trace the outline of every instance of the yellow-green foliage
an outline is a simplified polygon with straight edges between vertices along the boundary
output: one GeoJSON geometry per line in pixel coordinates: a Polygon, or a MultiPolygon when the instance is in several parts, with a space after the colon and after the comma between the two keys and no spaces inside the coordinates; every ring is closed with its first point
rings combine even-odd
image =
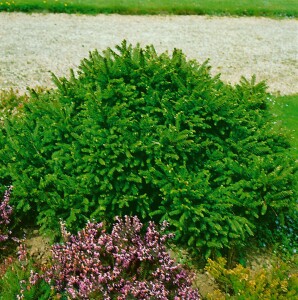
{"type": "Polygon", "coordinates": [[[257,270],[239,265],[232,269],[228,269],[226,266],[227,261],[223,258],[220,258],[216,261],[209,259],[205,269],[215,280],[219,287],[219,289],[207,295],[207,300],[234,299],[257,299],[268,300],[293,299],[297,299],[298,295],[298,273],[293,271],[289,265],[281,261],[277,261],[270,265],[264,266],[257,270]]]}

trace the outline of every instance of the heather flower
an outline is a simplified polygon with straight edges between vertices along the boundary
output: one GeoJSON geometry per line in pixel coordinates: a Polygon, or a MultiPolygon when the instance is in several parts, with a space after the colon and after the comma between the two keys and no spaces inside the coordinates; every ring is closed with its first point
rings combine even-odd
{"type": "Polygon", "coordinates": [[[167,223],[162,223],[161,232],[157,230],[155,224],[151,221],[143,234],[143,225],[138,218],[126,216],[122,219],[117,217],[110,234],[106,232],[102,223],[96,223],[88,222],[85,228],[76,235],[68,234],[65,225],[61,222],[62,235],[68,237],[63,244],[57,244],[52,247],[52,265],[40,275],[32,272],[30,280],[30,284],[35,284],[39,279],[43,279],[53,287],[57,293],[66,295],[70,299],[128,299],[132,298],[145,300],[150,299],[186,299],[193,300],[200,299],[198,291],[192,288],[190,278],[181,265],[175,263],[170,257],[166,249],[165,243],[173,235],[164,233],[167,223]]]}
{"type": "Polygon", "coordinates": [[[10,195],[13,187],[11,186],[9,186],[9,187],[5,192],[3,199],[3,200],[0,204],[0,242],[4,242],[4,241],[8,240],[9,236],[11,232],[8,230],[7,226],[10,222],[10,217],[12,213],[12,208],[9,204],[10,199],[10,195]]]}
{"type": "Polygon", "coordinates": [[[24,294],[25,290],[26,280],[21,280],[20,282],[21,288],[19,294],[17,296],[17,300],[20,300],[25,299],[25,295],[24,294]]]}
{"type": "Polygon", "coordinates": [[[70,235],[71,234],[67,231],[65,221],[64,223],[61,219],[60,221],[60,227],[61,235],[64,241],[65,242],[69,240],[70,235]]]}
{"type": "Polygon", "coordinates": [[[20,240],[19,243],[17,254],[18,258],[18,260],[22,262],[26,262],[27,260],[27,248],[24,242],[24,240],[20,240]]]}

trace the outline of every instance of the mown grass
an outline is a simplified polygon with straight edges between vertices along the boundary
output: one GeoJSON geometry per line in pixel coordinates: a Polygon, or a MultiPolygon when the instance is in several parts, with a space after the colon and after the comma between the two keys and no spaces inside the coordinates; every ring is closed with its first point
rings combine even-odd
{"type": "Polygon", "coordinates": [[[67,13],[97,14],[102,13],[108,14],[112,13],[137,15],[140,14],[167,14],[190,15],[227,15],[250,16],[285,17],[298,17],[298,9],[297,0],[240,0],[236,1],[232,0],[144,0],[77,0],[8,0],[10,1],[0,0],[0,11],[44,12],[67,13]]]}
{"type": "Polygon", "coordinates": [[[297,157],[297,161],[298,159],[298,94],[293,94],[295,95],[291,95],[276,97],[273,107],[273,113],[276,114],[281,121],[283,126],[284,126],[290,130],[291,140],[294,152],[297,157]]]}

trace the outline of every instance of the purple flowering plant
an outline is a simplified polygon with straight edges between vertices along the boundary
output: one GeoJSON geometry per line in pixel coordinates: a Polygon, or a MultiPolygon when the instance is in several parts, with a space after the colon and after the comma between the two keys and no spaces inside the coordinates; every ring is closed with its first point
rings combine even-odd
{"type": "Polygon", "coordinates": [[[9,238],[9,234],[11,233],[7,227],[9,224],[11,220],[10,219],[12,212],[12,208],[9,204],[11,191],[12,191],[12,186],[11,186],[5,191],[4,196],[2,201],[0,204],[0,243],[7,241],[9,238]]]}
{"type": "Polygon", "coordinates": [[[122,219],[117,217],[110,234],[106,231],[103,223],[88,222],[85,228],[76,235],[71,234],[65,229],[65,224],[61,222],[61,232],[65,243],[52,245],[52,263],[40,274],[31,272],[30,284],[35,285],[41,278],[52,286],[56,293],[65,296],[69,299],[115,299],[119,300],[130,299],[182,299],[196,300],[200,298],[197,290],[191,287],[191,277],[184,269],[171,258],[166,249],[166,241],[174,236],[170,234],[166,234],[165,230],[168,224],[164,221],[159,232],[154,223],[150,222],[146,229],[137,217],[130,217],[126,216],[122,219]]]}

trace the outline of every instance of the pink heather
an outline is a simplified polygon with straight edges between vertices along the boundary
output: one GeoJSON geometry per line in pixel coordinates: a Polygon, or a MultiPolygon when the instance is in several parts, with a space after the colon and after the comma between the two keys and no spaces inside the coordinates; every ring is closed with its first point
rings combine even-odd
{"type": "Polygon", "coordinates": [[[168,223],[164,222],[161,227],[161,233],[157,231],[155,224],[150,222],[144,234],[141,233],[143,225],[138,218],[125,216],[122,220],[118,216],[110,234],[106,233],[102,223],[96,223],[88,222],[85,228],[76,235],[72,235],[65,229],[65,224],[61,222],[61,232],[64,239],[64,244],[57,244],[52,247],[52,265],[41,274],[31,273],[30,283],[35,284],[41,279],[46,280],[59,294],[64,293],[71,299],[88,299],[92,298],[109,299],[123,299],[132,298],[145,300],[154,299],[175,299],[196,300],[200,299],[198,291],[192,288],[190,278],[181,265],[175,263],[167,253],[165,244],[168,239],[173,238],[173,235],[164,233],[168,223]]]}

